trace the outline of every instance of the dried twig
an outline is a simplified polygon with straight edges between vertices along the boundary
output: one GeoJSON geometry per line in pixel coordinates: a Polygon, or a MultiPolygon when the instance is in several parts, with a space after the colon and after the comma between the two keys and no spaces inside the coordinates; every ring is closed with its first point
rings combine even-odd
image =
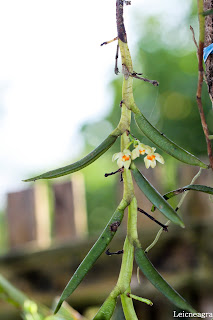
{"type": "Polygon", "coordinates": [[[159,82],[155,80],[150,80],[146,78],[142,77],[140,77],[138,76],[142,74],[140,73],[132,72],[134,73],[132,73],[129,75],[140,80],[151,83],[152,85],[157,86],[159,85],[159,82]]]}
{"type": "Polygon", "coordinates": [[[148,217],[163,228],[164,231],[168,232],[168,227],[157,220],[152,216],[150,215],[142,209],[138,207],[138,209],[137,207],[138,211],[142,213],[148,217]]]}
{"type": "Polygon", "coordinates": [[[123,250],[119,250],[115,252],[110,252],[108,248],[105,252],[105,254],[109,256],[114,255],[118,255],[123,254],[124,251],[123,250]]]}
{"type": "Polygon", "coordinates": [[[117,37],[116,37],[111,40],[103,42],[100,46],[102,46],[113,42],[117,40],[119,38],[117,37]]]}
{"type": "Polygon", "coordinates": [[[107,177],[115,174],[120,172],[123,173],[124,172],[124,168],[122,168],[124,167],[120,168],[117,170],[113,172],[109,173],[105,173],[105,175],[103,176],[107,177]]]}
{"type": "Polygon", "coordinates": [[[190,29],[192,33],[194,43],[197,49],[197,57],[198,55],[198,45],[195,37],[195,33],[193,27],[191,26],[190,25],[190,29]]]}

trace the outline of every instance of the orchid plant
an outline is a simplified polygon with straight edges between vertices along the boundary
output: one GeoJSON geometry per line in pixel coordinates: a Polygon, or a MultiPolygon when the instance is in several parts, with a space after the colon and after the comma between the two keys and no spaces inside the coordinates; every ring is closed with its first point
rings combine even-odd
{"type": "MultiPolygon", "coordinates": [[[[164,164],[164,159],[159,153],[155,153],[156,148],[142,143],[138,138],[133,136],[131,130],[131,115],[133,114],[138,127],[145,136],[159,148],[173,157],[180,161],[190,165],[198,166],[202,169],[213,168],[213,162],[211,156],[211,151],[208,149],[210,164],[208,165],[176,144],[155,128],[145,117],[142,112],[135,103],[133,92],[133,78],[139,79],[150,83],[155,86],[159,85],[158,81],[142,78],[140,73],[133,71],[133,65],[128,45],[126,32],[123,17],[123,9],[125,1],[121,0],[116,0],[117,37],[112,40],[104,42],[102,45],[117,41],[117,47],[115,73],[118,74],[117,58],[120,50],[121,57],[123,78],[122,99],[120,103],[121,111],[121,116],[120,121],[117,126],[105,140],[94,150],[84,158],[72,164],[40,175],[24,181],[34,181],[38,179],[50,179],[72,173],[85,167],[94,161],[108,150],[120,136],[121,150],[113,155],[112,161],[116,161],[119,168],[116,172],[122,172],[123,190],[123,197],[121,201],[101,235],[77,269],[66,286],[55,309],[56,314],[59,310],[63,302],[71,295],[100,256],[106,249],[116,232],[122,221],[124,215],[124,211],[128,206],[128,214],[127,233],[123,248],[120,252],[122,254],[122,262],[119,277],[117,283],[95,316],[93,320],[110,320],[115,308],[117,299],[120,296],[125,318],[128,320],[134,320],[138,319],[133,306],[133,299],[139,300],[151,306],[152,302],[145,298],[135,296],[131,291],[131,280],[133,269],[133,261],[135,260],[139,268],[143,273],[156,288],[177,307],[195,314],[196,310],[167,283],[154,267],[142,247],[137,232],[137,211],[142,212],[149,216],[148,214],[138,207],[133,184],[133,177],[141,190],[153,205],[153,210],[158,209],[163,215],[169,219],[166,225],[162,225],[161,231],[167,231],[168,224],[171,222],[176,224],[181,227],[184,227],[184,223],[178,214],[166,200],[168,196],[162,196],[151,184],[137,168],[134,160],[144,155],[144,161],[146,169],[150,168],[154,169],[157,163],[164,164]]],[[[195,190],[208,193],[213,194],[213,188],[197,185],[188,185],[185,190],[195,190]]],[[[203,2],[199,0],[198,3],[200,23],[200,41],[202,41],[204,20],[201,17],[202,6],[199,5],[203,2]]],[[[169,197],[177,195],[176,191],[171,191],[169,197]]],[[[197,95],[199,97],[200,90],[197,95]]],[[[105,176],[113,174],[105,174],[105,176]]],[[[156,243],[156,239],[152,246],[156,243]]]]}
{"type": "MultiPolygon", "coordinates": [[[[146,118],[135,102],[133,92],[133,78],[145,81],[155,86],[159,85],[157,81],[142,78],[140,73],[133,71],[133,66],[127,40],[123,17],[124,0],[116,0],[117,35],[113,40],[105,42],[101,45],[117,41],[117,57],[120,50],[122,64],[123,82],[120,120],[117,126],[106,139],[94,150],[84,158],[70,165],[38,175],[24,181],[34,181],[40,179],[50,179],[73,173],[89,165],[101,156],[120,138],[121,150],[113,155],[112,161],[116,161],[119,168],[116,172],[122,172],[123,190],[123,196],[119,204],[102,233],[73,275],[62,293],[54,312],[59,313],[62,304],[75,290],[100,256],[106,249],[122,222],[124,211],[128,207],[127,232],[123,248],[119,253],[122,253],[122,262],[119,276],[117,282],[109,295],[95,316],[93,320],[108,320],[112,317],[118,297],[120,297],[126,320],[138,320],[133,304],[133,298],[149,305],[154,304],[148,299],[136,296],[131,291],[131,282],[134,259],[144,276],[172,303],[181,309],[197,315],[196,309],[192,306],[170,286],[154,267],[148,257],[140,242],[137,230],[137,210],[146,214],[142,209],[138,208],[133,183],[133,177],[140,189],[153,205],[152,212],[156,208],[168,219],[167,223],[161,227],[160,232],[167,229],[169,222],[184,228],[184,222],[177,212],[179,207],[175,209],[167,202],[168,199],[178,194],[192,190],[213,194],[213,188],[201,185],[194,185],[195,177],[191,184],[170,192],[165,195],[161,195],[138,169],[134,160],[143,155],[146,169],[155,168],[157,163],[164,164],[164,159],[160,154],[155,152],[156,148],[145,144],[131,134],[131,115],[134,115],[135,121],[142,133],[161,150],[178,160],[188,165],[197,166],[202,169],[213,169],[213,162],[212,151],[209,145],[210,137],[202,109],[201,94],[201,86],[203,78],[203,64],[201,60],[203,55],[204,27],[203,0],[198,0],[198,5],[200,29],[200,39],[198,48],[199,68],[199,76],[197,96],[198,105],[201,112],[201,121],[205,130],[209,160],[208,165],[181,147],[159,132],[146,118]]],[[[149,249],[159,240],[159,233],[156,239],[149,249]]],[[[118,74],[117,60],[114,73],[118,74]]],[[[35,314],[38,309],[34,308],[35,314]]]]}

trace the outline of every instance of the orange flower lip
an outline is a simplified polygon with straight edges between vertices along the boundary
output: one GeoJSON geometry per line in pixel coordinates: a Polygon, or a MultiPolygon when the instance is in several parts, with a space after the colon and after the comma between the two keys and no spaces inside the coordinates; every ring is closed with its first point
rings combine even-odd
{"type": "Polygon", "coordinates": [[[155,155],[147,155],[147,159],[153,161],[155,159],[155,155]]]}
{"type": "Polygon", "coordinates": [[[145,153],[145,149],[141,150],[139,150],[140,154],[144,154],[145,153]]]}
{"type": "Polygon", "coordinates": [[[125,155],[122,157],[122,161],[127,161],[131,158],[129,156],[125,155]]]}

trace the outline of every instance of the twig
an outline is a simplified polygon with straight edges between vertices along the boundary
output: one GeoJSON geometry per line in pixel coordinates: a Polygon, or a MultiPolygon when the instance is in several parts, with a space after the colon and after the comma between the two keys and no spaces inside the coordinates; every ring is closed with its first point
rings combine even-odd
{"type": "Polygon", "coordinates": [[[119,38],[117,37],[116,37],[111,40],[103,42],[100,46],[102,46],[113,42],[117,40],[119,38]]]}
{"type": "MultiPolygon", "coordinates": [[[[146,253],[155,246],[155,245],[158,241],[163,231],[163,228],[161,228],[158,232],[153,242],[146,248],[145,253],[146,253]]],[[[186,192],[181,198],[175,210],[176,212],[179,209],[183,202],[186,196],[189,191],[186,191],[186,192]]],[[[202,170],[202,168],[200,168],[198,172],[193,178],[190,183],[190,184],[194,184],[195,182],[201,174],[202,170]]],[[[165,224],[165,226],[168,226],[169,225],[171,221],[169,219],[165,224]]]]}
{"type": "Polygon", "coordinates": [[[123,250],[119,250],[115,252],[110,252],[108,248],[105,252],[106,255],[111,256],[112,255],[116,255],[123,254],[124,251],[123,250]]]}
{"type": "MultiPolygon", "coordinates": [[[[185,198],[189,191],[188,189],[187,191],[185,191],[180,200],[175,210],[176,211],[178,211],[182,204],[185,198]]],[[[196,180],[200,177],[202,170],[202,168],[200,168],[198,172],[193,178],[190,183],[190,185],[194,184],[196,180]]]]}
{"type": "Polygon", "coordinates": [[[120,172],[123,173],[124,172],[124,168],[122,168],[124,167],[120,168],[114,172],[109,173],[105,173],[105,175],[103,176],[107,177],[115,174],[120,172]]]}
{"type": "Polygon", "coordinates": [[[132,73],[129,75],[140,80],[151,83],[152,85],[157,86],[159,85],[159,82],[155,80],[150,80],[146,78],[142,77],[140,77],[138,76],[142,74],[140,73],[132,72],[134,73],[132,73]]]}
{"type": "Polygon", "coordinates": [[[195,33],[193,28],[190,24],[190,29],[192,33],[194,43],[197,49],[197,57],[198,55],[198,45],[195,37],[195,33]]]}
{"type": "Polygon", "coordinates": [[[164,231],[168,232],[168,227],[157,220],[152,216],[150,215],[142,209],[138,207],[138,209],[137,207],[138,211],[142,213],[148,217],[163,228],[164,231]]]}
{"type": "MultiPolygon", "coordinates": [[[[145,253],[148,253],[149,250],[153,248],[158,241],[163,231],[163,228],[161,228],[158,232],[153,242],[145,249],[145,253]]],[[[171,221],[169,220],[168,220],[165,225],[167,226],[169,225],[171,221]]]]}

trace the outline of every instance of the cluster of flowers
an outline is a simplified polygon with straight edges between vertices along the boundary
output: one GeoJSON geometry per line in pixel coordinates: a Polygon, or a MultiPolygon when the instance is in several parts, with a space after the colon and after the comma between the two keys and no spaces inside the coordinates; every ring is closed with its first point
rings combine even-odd
{"type": "Polygon", "coordinates": [[[147,154],[145,158],[144,159],[145,165],[148,170],[149,167],[154,168],[156,165],[156,160],[162,164],[164,164],[164,160],[162,156],[160,154],[156,153],[155,152],[156,148],[146,145],[137,140],[135,141],[137,144],[131,152],[129,149],[124,149],[123,152],[115,153],[112,158],[112,162],[113,161],[117,160],[118,167],[121,168],[123,167],[127,169],[130,167],[131,161],[135,159],[141,155],[147,154]]]}

